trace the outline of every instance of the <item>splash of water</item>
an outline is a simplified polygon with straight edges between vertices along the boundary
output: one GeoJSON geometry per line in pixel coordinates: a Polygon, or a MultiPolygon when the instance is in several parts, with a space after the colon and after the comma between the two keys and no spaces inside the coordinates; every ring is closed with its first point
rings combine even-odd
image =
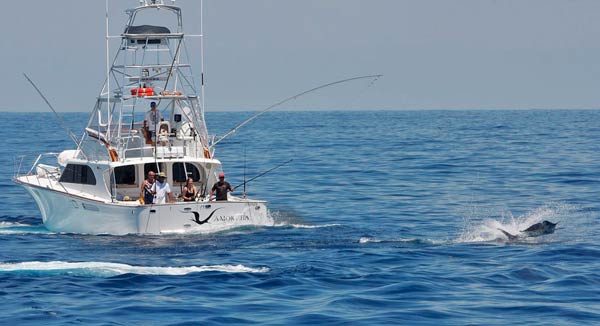
{"type": "Polygon", "coordinates": [[[475,221],[476,215],[465,217],[465,225],[461,234],[455,242],[457,243],[476,242],[505,241],[507,237],[499,230],[501,229],[512,234],[518,234],[523,230],[534,224],[547,220],[554,222],[563,221],[575,211],[578,209],[575,206],[561,203],[550,203],[537,208],[520,216],[515,216],[509,211],[502,211],[499,218],[496,219],[487,217],[475,221]]]}
{"type": "Polygon", "coordinates": [[[32,225],[16,222],[12,222],[2,221],[0,224],[0,234],[9,235],[13,235],[36,234],[54,234],[48,230],[42,225],[32,225]]]}

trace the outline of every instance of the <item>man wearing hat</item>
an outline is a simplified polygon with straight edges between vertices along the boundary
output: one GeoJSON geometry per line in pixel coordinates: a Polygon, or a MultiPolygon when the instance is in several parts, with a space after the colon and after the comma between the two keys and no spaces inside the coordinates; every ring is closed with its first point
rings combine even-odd
{"type": "Polygon", "coordinates": [[[164,120],[164,119],[161,113],[157,108],[156,102],[152,101],[150,104],[151,109],[146,113],[143,123],[143,127],[147,133],[147,140],[152,141],[155,134],[156,129],[159,123],[164,120]]]}
{"type": "Polygon", "coordinates": [[[173,198],[171,192],[170,186],[166,180],[166,174],[163,172],[161,172],[157,174],[156,173],[157,179],[152,186],[151,190],[154,196],[153,204],[162,204],[166,203],[166,199],[168,196],[168,202],[173,202],[173,198]]]}
{"type": "Polygon", "coordinates": [[[228,191],[229,191],[233,192],[235,188],[232,187],[228,182],[223,179],[225,179],[225,175],[222,171],[219,175],[219,181],[213,185],[213,186],[210,192],[210,196],[209,197],[211,202],[213,199],[213,192],[216,192],[216,200],[219,201],[226,201],[227,199],[227,195],[228,191]]]}

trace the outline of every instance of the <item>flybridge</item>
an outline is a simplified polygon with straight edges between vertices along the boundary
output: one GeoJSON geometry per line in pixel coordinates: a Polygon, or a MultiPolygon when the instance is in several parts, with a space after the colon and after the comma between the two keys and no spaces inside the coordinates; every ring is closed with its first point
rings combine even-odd
{"type": "MultiPolygon", "coordinates": [[[[97,144],[99,140],[92,135],[102,135],[105,140],[102,145],[106,146],[105,157],[112,161],[138,157],[211,158],[214,154],[214,150],[209,150],[209,138],[204,117],[203,84],[197,85],[185,42],[180,8],[173,5],[168,5],[163,1],[140,1],[140,6],[126,11],[129,17],[126,25],[120,37],[121,43],[107,72],[107,78],[98,97],[90,119],[86,128],[87,132],[79,146],[82,153],[94,153],[93,158],[102,159],[97,144]],[[151,102],[155,103],[162,119],[150,125],[139,119],[149,110],[151,102]]],[[[202,63],[202,53],[195,54],[202,63]]],[[[200,71],[199,78],[204,74],[200,71]]]]}

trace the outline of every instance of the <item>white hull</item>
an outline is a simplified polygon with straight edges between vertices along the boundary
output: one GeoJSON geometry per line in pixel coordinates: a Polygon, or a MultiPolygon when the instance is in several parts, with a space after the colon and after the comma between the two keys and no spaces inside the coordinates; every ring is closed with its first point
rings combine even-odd
{"type": "Polygon", "coordinates": [[[136,205],[95,201],[44,188],[26,184],[22,184],[35,200],[40,209],[45,227],[52,231],[57,232],[91,234],[111,234],[115,235],[132,234],[198,233],[211,233],[241,226],[256,225],[272,225],[273,221],[267,214],[266,202],[246,199],[231,201],[178,202],[169,204],[155,205],[136,205]]]}

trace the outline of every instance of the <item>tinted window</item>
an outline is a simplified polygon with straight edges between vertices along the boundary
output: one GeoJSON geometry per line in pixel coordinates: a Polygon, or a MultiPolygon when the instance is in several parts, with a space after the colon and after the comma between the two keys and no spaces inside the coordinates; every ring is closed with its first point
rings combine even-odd
{"type": "Polygon", "coordinates": [[[176,182],[185,182],[187,178],[186,177],[186,169],[187,171],[187,176],[192,178],[194,182],[198,182],[200,179],[200,174],[197,168],[193,164],[189,163],[185,163],[185,170],[183,163],[173,163],[173,180],[176,182]]]}
{"type": "Polygon", "coordinates": [[[144,166],[144,177],[145,179],[149,171],[154,171],[152,172],[158,173],[159,171],[164,171],[164,165],[161,163],[159,163],[160,167],[160,169],[157,167],[157,163],[146,163],[144,166]]]}
{"type": "Polygon", "coordinates": [[[136,179],[135,176],[135,166],[131,165],[129,166],[125,166],[117,167],[114,169],[116,184],[126,184],[131,185],[135,184],[136,179]]]}
{"type": "Polygon", "coordinates": [[[63,172],[59,181],[61,182],[70,183],[83,184],[96,185],[96,180],[93,172],[90,167],[86,165],[72,164],[67,164],[63,172]]]}

